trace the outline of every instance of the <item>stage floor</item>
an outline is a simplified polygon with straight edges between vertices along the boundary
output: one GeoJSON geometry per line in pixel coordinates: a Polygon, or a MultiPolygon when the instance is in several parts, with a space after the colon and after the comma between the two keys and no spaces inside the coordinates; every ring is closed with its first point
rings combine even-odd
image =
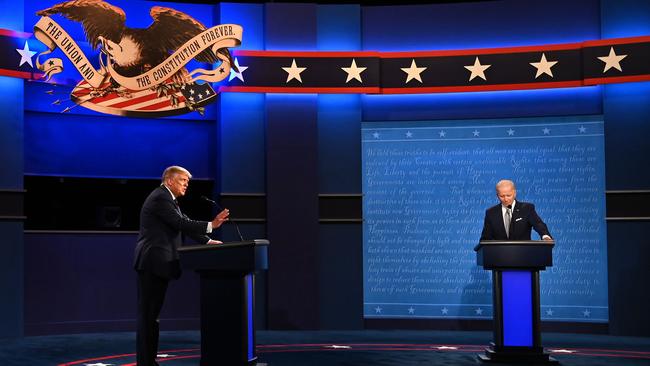
{"type": "MultiPolygon", "coordinates": [[[[373,331],[261,331],[257,333],[259,364],[270,366],[327,366],[378,365],[382,366],[427,365],[477,365],[476,354],[481,353],[491,339],[491,332],[441,331],[373,331]]],[[[5,366],[77,366],[118,366],[135,365],[135,334],[130,332],[117,333],[87,334],[30,337],[0,341],[0,365],[5,366]]],[[[547,351],[563,365],[569,366],[650,365],[650,338],[622,337],[595,335],[544,333],[543,343],[547,351]]],[[[199,366],[200,351],[200,340],[198,331],[161,332],[161,343],[158,361],[161,366],[199,366]]]]}

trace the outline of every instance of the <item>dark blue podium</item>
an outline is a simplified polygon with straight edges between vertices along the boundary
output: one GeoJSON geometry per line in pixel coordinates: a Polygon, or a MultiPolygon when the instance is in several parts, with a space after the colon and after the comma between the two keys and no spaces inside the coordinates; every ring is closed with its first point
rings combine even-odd
{"type": "Polygon", "coordinates": [[[184,246],[178,249],[182,268],[196,271],[200,276],[201,328],[201,366],[228,365],[248,365],[256,362],[255,340],[254,271],[268,269],[268,240],[252,240],[241,242],[226,243],[215,245],[184,246]]]}
{"type": "Polygon", "coordinates": [[[493,294],[493,308],[494,336],[493,341],[483,354],[478,355],[479,359],[485,362],[499,362],[537,364],[558,363],[545,352],[541,344],[539,272],[552,264],[553,241],[481,241],[474,249],[477,253],[477,264],[488,270],[492,270],[493,294]]]}

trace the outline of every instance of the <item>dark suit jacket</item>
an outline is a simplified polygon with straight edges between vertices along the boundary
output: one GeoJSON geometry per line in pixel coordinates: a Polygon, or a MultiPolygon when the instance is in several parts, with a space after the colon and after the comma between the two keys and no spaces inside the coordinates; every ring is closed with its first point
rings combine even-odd
{"type": "Polygon", "coordinates": [[[148,196],[142,207],[140,215],[140,226],[139,235],[135,251],[134,268],[138,271],[147,271],[167,279],[177,279],[181,274],[177,249],[183,244],[183,233],[200,243],[206,243],[210,238],[205,234],[208,222],[192,220],[182,213],[174,202],[170,193],[167,188],[161,185],[148,196]]]}
{"type": "Polygon", "coordinates": [[[486,210],[484,225],[481,236],[481,240],[531,240],[531,229],[534,229],[540,236],[547,235],[551,236],[546,225],[538,215],[533,204],[524,202],[516,201],[512,215],[510,227],[510,237],[506,235],[501,206],[501,203],[486,210]]]}

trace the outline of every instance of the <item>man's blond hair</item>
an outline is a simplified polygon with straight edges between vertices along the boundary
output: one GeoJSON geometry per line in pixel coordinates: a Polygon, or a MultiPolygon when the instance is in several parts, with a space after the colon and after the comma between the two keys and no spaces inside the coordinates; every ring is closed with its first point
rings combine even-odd
{"type": "Polygon", "coordinates": [[[192,176],[190,172],[186,169],[180,166],[170,166],[164,170],[162,177],[162,184],[163,182],[164,184],[167,179],[171,178],[177,174],[184,174],[188,176],[188,178],[192,178],[192,176]]]}

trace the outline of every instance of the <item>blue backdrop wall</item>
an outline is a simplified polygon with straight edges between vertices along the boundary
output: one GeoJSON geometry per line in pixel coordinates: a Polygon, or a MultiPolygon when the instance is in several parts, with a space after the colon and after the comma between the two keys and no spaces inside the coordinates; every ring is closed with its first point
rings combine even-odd
{"type": "MultiPolygon", "coordinates": [[[[23,335],[23,291],[24,287],[23,274],[23,219],[20,212],[7,213],[3,206],[0,215],[0,247],[6,253],[0,257],[0,291],[3,295],[0,299],[0,337],[19,336],[23,335]]],[[[0,160],[3,166],[0,170],[0,195],[7,198],[12,197],[21,201],[24,194],[22,176],[24,158],[23,153],[24,130],[23,107],[23,99],[24,85],[23,80],[0,76],[0,90],[2,94],[0,101],[0,108],[3,112],[0,121],[0,160]]],[[[7,2],[3,2],[3,8],[8,9],[0,14],[0,28],[13,29],[23,29],[23,7],[5,7],[7,2]]]]}
{"type": "MultiPolygon", "coordinates": [[[[555,116],[602,115],[605,122],[606,190],[649,190],[650,180],[643,159],[631,157],[649,156],[650,148],[643,139],[649,132],[650,83],[641,83],[549,90],[389,96],[379,95],[322,95],[222,94],[217,105],[210,106],[205,117],[194,113],[180,117],[150,120],[109,117],[77,108],[66,114],[59,113],[63,107],[50,105],[56,98],[45,93],[43,84],[1,77],[2,113],[0,120],[0,151],[5,168],[0,173],[0,191],[21,195],[23,175],[156,178],[164,165],[185,164],[200,178],[214,179],[217,193],[238,201],[260,198],[262,209],[258,219],[243,223],[245,236],[268,236],[272,242],[270,271],[265,279],[267,320],[262,326],[287,329],[358,329],[363,327],[362,224],[359,215],[350,218],[324,209],[343,202],[361,202],[361,121],[416,121],[555,116]]],[[[523,2],[511,0],[474,3],[384,7],[362,7],[355,5],[275,4],[246,4],[196,5],[165,3],[200,19],[206,24],[241,23],[245,29],[242,49],[291,50],[357,50],[386,51],[456,49],[576,42],[604,38],[649,35],[650,4],[640,0],[615,1],[611,0],[548,1],[539,7],[523,2]]],[[[111,246],[114,265],[128,263],[132,255],[131,236],[98,238],[75,235],[61,240],[60,233],[24,232],[20,216],[0,221],[0,244],[14,254],[0,258],[0,292],[10,295],[0,298],[0,336],[23,335],[23,323],[29,323],[31,333],[83,330],[74,322],[94,320],[93,330],[133,329],[133,311],[127,304],[136,302],[130,277],[109,277],[80,267],[80,263],[101,260],[103,251],[80,250],[85,244],[111,246]],[[34,272],[55,275],[49,279],[59,286],[77,286],[69,291],[76,295],[57,305],[62,310],[45,319],[37,303],[24,304],[42,286],[34,272]],[[68,278],[81,275],[122,295],[123,307],[111,311],[79,282],[68,278]],[[65,247],[79,256],[57,256],[59,263],[42,260],[65,247]],[[80,315],[74,311],[79,301],[92,311],[80,315]],[[65,265],[80,271],[54,270],[65,265]],[[31,269],[27,277],[22,263],[31,269]]],[[[618,334],[648,334],[650,317],[644,309],[650,289],[636,278],[649,279],[648,221],[608,221],[609,331],[618,334]]],[[[2,1],[1,27],[29,32],[36,19],[34,12],[58,1],[2,1]]],[[[148,23],[149,2],[115,1],[111,2],[125,9],[132,26],[148,23]]],[[[165,319],[194,318],[197,313],[171,302],[165,319]]],[[[182,296],[192,296],[192,286],[183,286],[182,296]]],[[[64,96],[70,90],[63,86],[58,91],[64,96]]],[[[191,320],[179,326],[192,326],[191,320]]]]}

